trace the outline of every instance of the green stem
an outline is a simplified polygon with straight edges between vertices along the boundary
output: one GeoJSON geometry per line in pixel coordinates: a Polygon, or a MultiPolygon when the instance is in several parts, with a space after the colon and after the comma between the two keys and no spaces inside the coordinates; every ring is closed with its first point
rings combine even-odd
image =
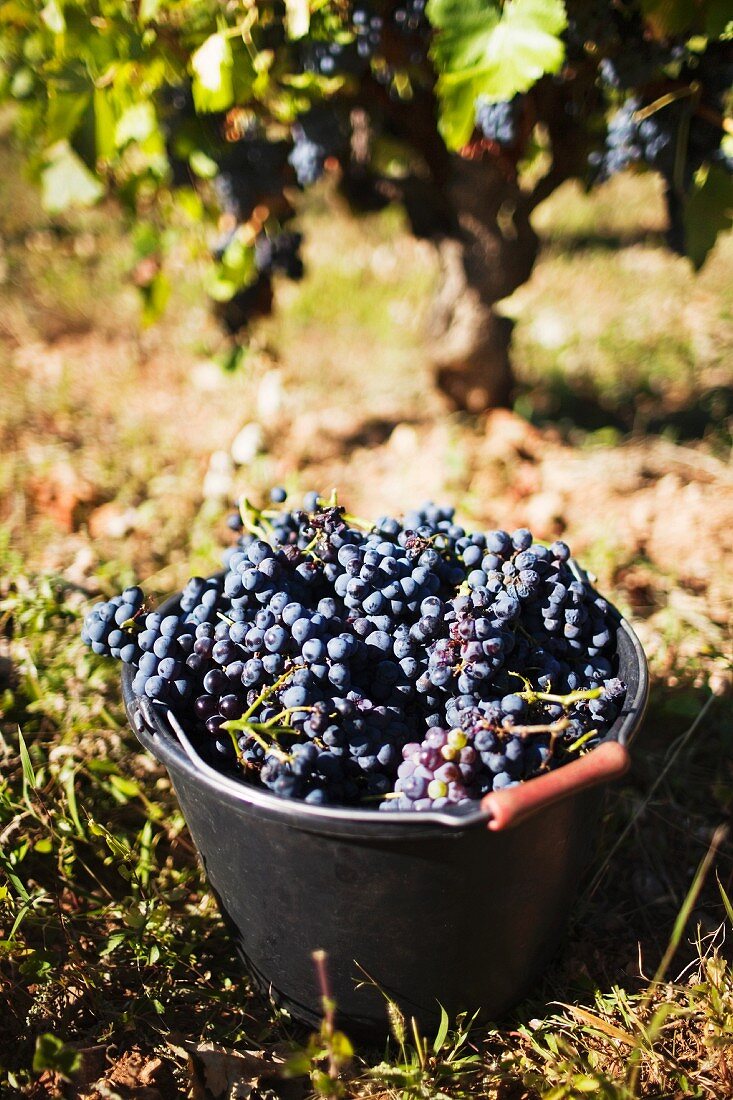
{"type": "Polygon", "coordinates": [[[594,729],[589,731],[577,739],[573,744],[568,747],[567,751],[570,753],[576,751],[594,737],[598,736],[598,729],[594,729]]]}
{"type": "MultiPolygon", "coordinates": [[[[297,712],[312,712],[316,708],[313,706],[306,705],[298,707],[286,708],[265,722],[260,724],[265,730],[275,726],[284,719],[288,719],[293,714],[297,712]]],[[[283,729],[292,732],[292,726],[283,726],[283,729]]]]}
{"type": "MultiPolygon", "coordinates": [[[[222,728],[232,731],[241,731],[251,727],[249,719],[254,712],[287,682],[294,672],[306,667],[302,664],[296,664],[286,671],[272,684],[265,688],[252,704],[239,719],[232,719],[222,724],[222,728]]],[[[302,708],[289,708],[293,710],[302,708]]]]}
{"type": "Polygon", "coordinates": [[[274,529],[264,511],[256,507],[246,496],[242,496],[239,501],[239,513],[244,525],[249,532],[266,541],[272,540],[275,534],[274,529]]]}
{"type": "Polygon", "coordinates": [[[350,526],[370,533],[374,528],[374,524],[361,518],[348,513],[342,513],[342,519],[350,526]]]}
{"type": "Polygon", "coordinates": [[[261,704],[265,702],[277,691],[282,687],[295,672],[306,667],[303,663],[294,665],[279,677],[273,684],[266,687],[242,717],[245,720],[250,717],[261,704]]]}
{"type": "Polygon", "coordinates": [[[529,689],[517,694],[528,702],[546,702],[559,704],[564,708],[568,708],[578,701],[598,698],[603,693],[601,688],[593,689],[580,689],[561,695],[536,691],[529,689]]]}
{"type": "MultiPolygon", "coordinates": [[[[243,732],[263,748],[265,752],[271,753],[284,761],[288,761],[292,759],[291,755],[281,750],[276,741],[268,741],[263,737],[261,731],[265,728],[263,723],[241,723],[241,719],[221,724],[229,733],[238,758],[241,764],[246,765],[239,743],[238,732],[243,732]],[[236,724],[237,728],[231,728],[236,724]]],[[[286,727],[276,732],[289,733],[293,731],[286,727]]]]}

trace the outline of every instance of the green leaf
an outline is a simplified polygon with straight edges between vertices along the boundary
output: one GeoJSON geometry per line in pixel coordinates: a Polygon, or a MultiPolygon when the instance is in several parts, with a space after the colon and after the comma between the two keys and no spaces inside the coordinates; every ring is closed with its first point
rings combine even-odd
{"type": "Polygon", "coordinates": [[[326,1072],[317,1068],[312,1070],[311,1075],[312,1084],[316,1092],[324,1097],[333,1098],[337,1084],[326,1072]]]}
{"type": "Polygon", "coordinates": [[[25,784],[31,789],[35,789],[37,785],[36,775],[34,770],[22,731],[18,728],[19,750],[25,784]]]}
{"type": "Polygon", "coordinates": [[[306,1076],[310,1073],[311,1067],[311,1059],[307,1051],[301,1049],[296,1051],[288,1057],[283,1068],[284,1076],[288,1078],[306,1076]]]}
{"type": "Polygon", "coordinates": [[[143,25],[153,21],[156,17],[161,4],[161,0],[141,0],[138,13],[138,18],[143,25]]]}
{"type": "Polygon", "coordinates": [[[155,224],[149,221],[137,220],[133,230],[133,241],[136,257],[141,258],[153,256],[160,252],[162,243],[159,229],[155,224]]]}
{"type": "Polygon", "coordinates": [[[116,154],[115,142],[116,114],[111,90],[106,88],[95,88],[93,101],[94,111],[95,149],[97,158],[110,161],[116,154]]]}
{"type": "Polygon", "coordinates": [[[19,970],[21,974],[35,981],[41,981],[46,980],[53,969],[52,960],[42,952],[36,951],[31,951],[20,965],[19,970]]]}
{"type": "Polygon", "coordinates": [[[66,24],[62,4],[57,0],[48,0],[41,12],[41,18],[44,24],[55,34],[63,34],[66,29],[66,24]]]}
{"type": "Polygon", "coordinates": [[[448,1032],[449,1024],[449,1018],[444,1006],[440,1003],[441,1015],[440,1024],[433,1043],[433,1051],[436,1055],[442,1049],[448,1032]]]}
{"type": "Polygon", "coordinates": [[[194,149],[189,156],[189,165],[196,176],[203,179],[211,179],[215,178],[219,171],[219,167],[215,161],[200,149],[194,149]]]}
{"type": "Polygon", "coordinates": [[[23,99],[29,96],[33,90],[35,85],[34,75],[32,69],[23,66],[14,73],[10,83],[10,93],[13,99],[23,99]]]}
{"type": "Polygon", "coordinates": [[[353,1057],[354,1051],[353,1046],[349,1038],[342,1032],[337,1030],[331,1035],[330,1046],[331,1055],[338,1065],[346,1064],[353,1057]]]}
{"type": "Polygon", "coordinates": [[[58,213],[72,206],[88,206],[98,201],[104,193],[103,186],[88,169],[67,142],[63,140],[47,151],[46,164],[41,173],[42,201],[45,209],[50,213],[58,213]]]}
{"type": "Polygon", "coordinates": [[[236,292],[251,284],[256,278],[256,271],[253,247],[243,242],[239,237],[235,236],[226,249],[219,264],[216,266],[214,274],[208,286],[208,292],[215,301],[229,301],[236,292]]]}
{"type": "MultiPolygon", "coordinates": [[[[144,326],[149,326],[159,319],[165,309],[171,293],[171,283],[163,271],[158,271],[148,284],[140,288],[143,301],[142,319],[144,326]]],[[[112,782],[116,784],[120,777],[112,777],[112,782]]]]}
{"type": "Polygon", "coordinates": [[[310,10],[308,0],[285,0],[286,12],[286,26],[289,39],[298,39],[303,37],[308,34],[310,26],[310,10]]]}
{"type": "Polygon", "coordinates": [[[108,939],[106,944],[99,952],[99,957],[104,957],[114,952],[126,939],[126,933],[113,933],[108,939]]]}
{"type": "Polygon", "coordinates": [[[231,46],[228,38],[221,32],[209,36],[192,56],[191,65],[193,76],[192,91],[196,110],[202,112],[213,112],[227,109],[233,102],[232,68],[233,62],[231,46]]]}
{"type": "Polygon", "coordinates": [[[88,91],[81,93],[65,93],[49,94],[46,124],[46,135],[48,140],[54,143],[72,136],[80,123],[90,103],[90,95],[88,91]]]}
{"type": "Polygon", "coordinates": [[[724,888],[718,877],[718,885],[722,900],[729,920],[733,927],[733,903],[724,888]]]}
{"type": "Polygon", "coordinates": [[[180,187],[174,192],[174,197],[177,207],[191,220],[195,222],[200,222],[204,218],[205,209],[201,197],[192,187],[180,187]]]}
{"type": "Polygon", "coordinates": [[[114,132],[114,141],[117,148],[122,148],[130,142],[143,142],[157,130],[157,120],[154,108],[150,102],[132,104],[122,114],[116,124],[114,132]]]}
{"type": "Polygon", "coordinates": [[[69,769],[63,777],[63,788],[66,796],[69,814],[77,830],[79,836],[83,837],[85,835],[83,825],[79,814],[75,788],[75,771],[69,769]]]}
{"type": "Polygon", "coordinates": [[[126,801],[132,798],[140,796],[140,787],[135,781],[120,775],[112,775],[110,778],[110,784],[124,797],[126,801]]]}
{"type": "Polygon", "coordinates": [[[686,201],[684,214],[686,251],[696,269],[700,268],[714,245],[719,234],[733,226],[733,178],[721,167],[709,167],[701,170],[696,176],[695,189],[686,201]]]}
{"type": "Polygon", "coordinates": [[[510,0],[501,8],[490,0],[429,0],[427,13],[437,32],[431,54],[439,75],[437,87],[441,111],[439,126],[449,148],[458,149],[470,139],[474,127],[476,99],[481,96],[493,100],[505,100],[527,90],[544,74],[558,71],[564,59],[564,46],[560,37],[567,23],[563,0],[510,0]]]}
{"type": "Polygon", "coordinates": [[[79,1069],[81,1064],[81,1059],[78,1052],[66,1046],[63,1041],[51,1034],[47,1033],[37,1038],[32,1067],[34,1072],[40,1073],[47,1069],[67,1078],[79,1069]]]}

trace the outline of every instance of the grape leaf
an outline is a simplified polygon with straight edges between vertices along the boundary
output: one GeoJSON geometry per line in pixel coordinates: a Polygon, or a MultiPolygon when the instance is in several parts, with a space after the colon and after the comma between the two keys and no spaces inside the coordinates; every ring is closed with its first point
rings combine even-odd
{"type": "Polygon", "coordinates": [[[88,169],[66,140],[53,146],[47,153],[45,166],[41,173],[42,201],[45,209],[50,213],[58,213],[73,205],[82,206],[91,205],[100,199],[104,192],[103,186],[88,169]]]}
{"type": "Polygon", "coordinates": [[[114,138],[116,125],[116,116],[112,90],[108,88],[95,88],[93,95],[95,141],[95,151],[98,159],[110,160],[114,157],[116,150],[114,138]]]}
{"type": "Polygon", "coordinates": [[[310,27],[310,10],[308,0],[285,0],[286,12],[286,24],[289,38],[294,39],[298,39],[303,37],[308,34],[310,27]]]}
{"type": "Polygon", "coordinates": [[[158,271],[147,285],[139,287],[142,300],[142,321],[144,326],[149,326],[159,319],[164,311],[171,293],[170,281],[164,271],[158,271]]]}
{"type": "Polygon", "coordinates": [[[139,20],[142,24],[146,24],[155,20],[161,5],[161,0],[141,0],[138,13],[139,20]]]}
{"type": "Polygon", "coordinates": [[[437,87],[441,110],[440,129],[448,147],[457,150],[469,140],[474,127],[476,98],[482,95],[490,100],[506,100],[529,89],[544,73],[558,72],[564,58],[564,45],[559,37],[567,24],[563,0],[508,0],[501,10],[492,0],[429,0],[427,14],[437,31],[431,55],[439,75],[437,87]]]}
{"type": "Polygon", "coordinates": [[[49,0],[41,12],[41,19],[54,34],[63,34],[66,28],[64,13],[61,4],[56,0],[49,0]]]}
{"type": "Polygon", "coordinates": [[[114,137],[116,148],[122,148],[130,142],[143,142],[157,130],[157,121],[153,105],[149,102],[131,104],[122,114],[115,125],[114,137]]]}
{"type": "Polygon", "coordinates": [[[207,288],[210,295],[215,301],[224,302],[229,300],[240,290],[254,282],[257,276],[254,248],[239,236],[235,236],[227,246],[220,261],[215,266],[207,288]]]}
{"type": "Polygon", "coordinates": [[[88,89],[78,93],[74,92],[70,93],[61,92],[49,97],[46,120],[46,137],[49,142],[54,143],[69,137],[75,132],[85,112],[88,108],[91,97],[88,89]]]}
{"type": "Polygon", "coordinates": [[[230,41],[224,34],[216,33],[209,36],[191,57],[191,66],[193,74],[192,91],[196,110],[202,112],[212,112],[225,110],[233,103],[233,92],[232,71],[233,59],[230,41]]]}
{"type": "Polygon", "coordinates": [[[700,268],[714,245],[719,234],[733,226],[733,178],[722,168],[713,166],[702,170],[696,179],[696,187],[687,200],[684,214],[686,251],[696,269],[700,268]]]}

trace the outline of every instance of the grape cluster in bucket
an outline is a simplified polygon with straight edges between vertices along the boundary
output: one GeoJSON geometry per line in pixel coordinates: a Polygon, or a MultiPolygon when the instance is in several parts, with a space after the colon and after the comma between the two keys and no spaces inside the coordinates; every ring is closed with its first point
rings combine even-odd
{"type": "Polygon", "coordinates": [[[424,811],[465,804],[569,762],[601,740],[621,710],[627,689],[615,674],[617,614],[572,568],[566,544],[539,545],[527,529],[471,533],[455,522],[453,509],[427,504],[399,519],[385,515],[372,525],[348,514],[336,499],[307,494],[300,508],[287,509],[285,491],[272,489],[269,506],[260,510],[245,499],[230,523],[238,538],[225,557],[225,573],[211,578],[192,577],[168,614],[148,609],[143,591],[137,586],[93,607],[83,624],[82,639],[95,650],[134,667],[133,691],[164,711],[171,709],[203,760],[223,773],[265,786],[276,795],[309,803],[424,811]]]}

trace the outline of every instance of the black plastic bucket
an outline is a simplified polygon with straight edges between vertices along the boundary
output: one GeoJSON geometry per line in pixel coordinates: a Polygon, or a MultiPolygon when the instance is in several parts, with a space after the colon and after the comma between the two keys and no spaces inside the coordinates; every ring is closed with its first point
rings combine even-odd
{"type": "Polygon", "coordinates": [[[619,620],[617,651],[619,674],[628,686],[626,705],[603,744],[572,764],[513,788],[490,794],[471,812],[381,813],[373,810],[321,807],[278,798],[265,790],[219,774],[201,761],[171,711],[139,701],[131,690],[132,672],[125,666],[122,683],[127,714],[142,744],[166,767],[206,873],[243,960],[258,984],[298,1019],[312,1025],[320,1019],[320,996],[311,955],[317,948],[327,952],[329,974],[342,1025],[358,1033],[384,1034],[387,1026],[384,999],[370,981],[376,983],[427,1031],[437,1025],[442,1004],[450,1015],[480,1009],[483,1017],[496,1018],[525,996],[560,945],[582,872],[589,858],[602,805],[598,787],[621,773],[628,764],[626,746],[641,723],[648,693],[648,674],[643,650],[627,622],[619,620]]]}

